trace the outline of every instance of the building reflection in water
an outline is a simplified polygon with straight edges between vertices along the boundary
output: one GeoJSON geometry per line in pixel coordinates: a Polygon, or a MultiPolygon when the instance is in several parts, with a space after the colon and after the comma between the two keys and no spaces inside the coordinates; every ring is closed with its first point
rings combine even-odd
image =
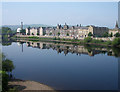
{"type": "Polygon", "coordinates": [[[57,51],[57,53],[62,53],[63,52],[66,56],[69,52],[70,53],[78,55],[85,54],[86,55],[93,56],[97,54],[106,54],[106,52],[108,56],[115,56],[115,54],[112,48],[108,48],[110,49],[103,47],[91,47],[87,45],[83,46],[81,45],[67,44],[58,43],[46,42],[37,42],[27,41],[26,44],[29,48],[30,47],[42,49],[52,49],[57,51]]]}
{"type": "MultiPolygon", "coordinates": [[[[106,48],[108,47],[103,47],[97,46],[99,47],[95,46],[93,47],[89,45],[84,45],[83,47],[83,45],[67,44],[58,43],[48,42],[37,42],[27,41],[25,42],[27,46],[30,47],[42,49],[52,49],[57,51],[57,53],[61,53],[63,52],[65,56],[69,53],[75,54],[78,55],[84,54],[86,55],[93,56],[97,54],[107,54],[109,56],[114,56],[118,58],[118,88],[120,91],[120,48],[110,47],[106,48]]],[[[23,44],[24,42],[22,42],[24,41],[20,42],[22,46],[22,50],[23,48],[23,44]]]]}

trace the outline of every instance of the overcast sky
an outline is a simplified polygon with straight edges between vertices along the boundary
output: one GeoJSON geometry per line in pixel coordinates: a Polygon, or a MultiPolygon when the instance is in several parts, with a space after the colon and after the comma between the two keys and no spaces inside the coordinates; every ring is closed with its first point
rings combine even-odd
{"type": "Polygon", "coordinates": [[[106,26],[112,29],[115,25],[115,23],[118,18],[118,3],[116,2],[78,2],[3,2],[2,5],[2,24],[5,25],[19,25],[22,20],[24,23],[25,24],[39,24],[54,25],[59,24],[57,23],[63,24],[66,22],[67,24],[72,25],[80,24],[85,25],[89,25],[106,26]]]}

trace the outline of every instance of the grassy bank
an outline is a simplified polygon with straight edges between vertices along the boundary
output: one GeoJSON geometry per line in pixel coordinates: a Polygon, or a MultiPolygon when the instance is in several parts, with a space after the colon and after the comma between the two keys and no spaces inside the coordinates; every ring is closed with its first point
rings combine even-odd
{"type": "Polygon", "coordinates": [[[47,38],[33,37],[16,37],[16,39],[26,40],[33,41],[41,41],[52,42],[65,43],[78,44],[85,44],[98,45],[109,46],[120,47],[120,38],[116,38],[112,41],[108,41],[98,40],[92,39],[91,37],[87,37],[83,40],[73,39],[65,39],[55,38],[57,37],[53,38],[47,38]]]}

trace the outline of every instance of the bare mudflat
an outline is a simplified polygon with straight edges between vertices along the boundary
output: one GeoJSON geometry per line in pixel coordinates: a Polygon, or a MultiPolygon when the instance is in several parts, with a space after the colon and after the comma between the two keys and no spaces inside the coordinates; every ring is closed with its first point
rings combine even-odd
{"type": "Polygon", "coordinates": [[[42,84],[38,82],[26,80],[27,81],[19,80],[11,80],[13,81],[9,81],[9,85],[10,87],[14,87],[19,91],[32,90],[51,90],[55,92],[56,91],[52,88],[46,85],[42,84]]]}

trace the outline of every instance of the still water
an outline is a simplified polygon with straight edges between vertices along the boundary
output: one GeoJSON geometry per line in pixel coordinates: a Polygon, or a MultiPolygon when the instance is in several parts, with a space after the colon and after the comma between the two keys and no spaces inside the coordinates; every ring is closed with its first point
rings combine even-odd
{"type": "Polygon", "coordinates": [[[13,70],[13,74],[17,79],[30,80],[37,81],[44,84],[48,85],[58,90],[117,90],[120,86],[118,81],[120,80],[119,77],[120,77],[119,73],[120,65],[118,59],[119,49],[112,48],[98,47],[84,46],[68,44],[53,43],[47,42],[34,42],[30,41],[28,42],[12,42],[11,44],[7,45],[3,45],[2,49],[4,54],[6,55],[6,57],[12,60],[15,66],[15,69],[13,70]]]}

